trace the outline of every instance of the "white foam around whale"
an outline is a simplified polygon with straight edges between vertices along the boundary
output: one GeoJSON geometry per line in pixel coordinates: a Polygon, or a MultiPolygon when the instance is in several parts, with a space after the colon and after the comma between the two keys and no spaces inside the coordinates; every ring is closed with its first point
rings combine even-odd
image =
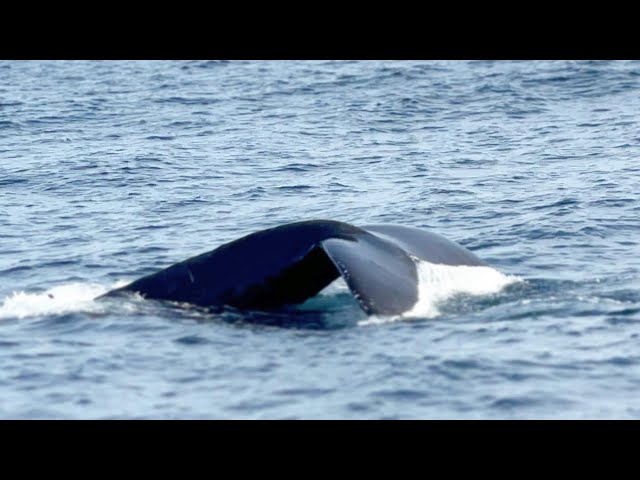
{"type": "MultiPolygon", "coordinates": [[[[506,275],[490,267],[476,266],[451,266],[419,261],[417,265],[419,281],[418,303],[409,311],[399,316],[373,316],[359,322],[359,325],[382,323],[409,318],[434,318],[441,314],[439,307],[443,302],[457,294],[484,295],[496,293],[509,284],[521,280],[517,277],[506,275]]],[[[93,301],[96,297],[108,291],[126,285],[128,281],[120,281],[113,285],[107,286],[98,284],[74,283],[60,285],[39,293],[15,292],[0,301],[0,319],[33,317],[63,314],[73,312],[101,312],[104,305],[93,301]]],[[[346,283],[340,278],[320,293],[324,295],[333,295],[349,291],[346,283]]]]}
{"type": "Polygon", "coordinates": [[[417,268],[419,281],[418,288],[418,301],[410,311],[398,316],[373,316],[357,323],[361,325],[384,323],[400,319],[413,318],[433,318],[438,316],[442,313],[439,308],[445,301],[458,294],[477,295],[487,295],[497,293],[510,283],[521,281],[519,277],[504,274],[493,268],[485,266],[454,266],[418,261],[417,268]]]}
{"type": "Polygon", "coordinates": [[[101,308],[100,302],[93,302],[95,298],[111,289],[126,285],[125,281],[119,281],[114,285],[108,286],[96,284],[80,283],[72,283],[60,285],[39,293],[29,293],[22,291],[14,292],[0,302],[0,319],[35,317],[49,315],[55,315],[81,311],[88,312],[99,312],[101,308]]]}

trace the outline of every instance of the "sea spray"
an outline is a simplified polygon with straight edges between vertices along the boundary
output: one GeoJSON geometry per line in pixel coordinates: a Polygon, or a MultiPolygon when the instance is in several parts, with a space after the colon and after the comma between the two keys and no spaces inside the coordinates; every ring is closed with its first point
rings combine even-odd
{"type": "Polygon", "coordinates": [[[48,315],[55,315],[81,311],[90,312],[101,312],[101,305],[93,299],[105,293],[110,289],[117,288],[126,284],[123,280],[109,286],[87,283],[70,283],[53,287],[43,292],[31,293],[20,291],[14,292],[0,302],[0,319],[34,317],[48,315]]]}
{"type": "Polygon", "coordinates": [[[417,265],[418,279],[418,300],[411,310],[399,316],[373,316],[360,322],[359,325],[383,323],[408,318],[434,318],[441,314],[439,307],[445,301],[458,294],[477,295],[487,295],[497,293],[507,285],[520,280],[518,277],[506,275],[493,268],[485,266],[454,266],[418,261],[417,265]]]}

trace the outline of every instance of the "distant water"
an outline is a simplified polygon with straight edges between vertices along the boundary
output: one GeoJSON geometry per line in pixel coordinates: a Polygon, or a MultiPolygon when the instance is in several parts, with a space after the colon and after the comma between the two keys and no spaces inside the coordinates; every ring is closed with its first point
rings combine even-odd
{"type": "Polygon", "coordinates": [[[244,61],[222,62],[2,61],[0,69],[0,418],[640,418],[640,62],[542,62],[244,61]],[[316,218],[353,222],[406,224],[439,233],[471,249],[494,268],[420,265],[420,301],[410,313],[397,318],[365,317],[343,283],[337,282],[292,313],[215,314],[142,300],[95,302],[93,298],[111,288],[254,231],[283,223],[316,218]]]}

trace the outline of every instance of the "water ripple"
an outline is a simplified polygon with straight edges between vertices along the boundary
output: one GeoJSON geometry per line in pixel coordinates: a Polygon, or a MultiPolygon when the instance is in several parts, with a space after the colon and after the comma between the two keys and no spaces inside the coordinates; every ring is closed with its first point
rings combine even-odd
{"type": "Polygon", "coordinates": [[[639,418],[636,346],[640,333],[640,249],[638,236],[639,62],[282,61],[0,61],[4,81],[0,103],[0,374],[0,418],[639,418]],[[408,224],[431,230],[466,245],[504,274],[524,279],[490,295],[453,295],[437,305],[438,316],[369,323],[352,298],[338,287],[295,310],[277,313],[200,310],[130,298],[112,302],[93,301],[97,293],[261,228],[314,217],[354,222],[408,224]]]}

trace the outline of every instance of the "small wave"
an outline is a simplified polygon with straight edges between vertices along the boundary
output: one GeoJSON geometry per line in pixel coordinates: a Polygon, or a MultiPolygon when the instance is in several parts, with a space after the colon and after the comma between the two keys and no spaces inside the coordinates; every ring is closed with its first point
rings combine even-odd
{"type": "Polygon", "coordinates": [[[517,277],[504,274],[493,268],[485,266],[453,266],[419,261],[417,265],[419,282],[418,287],[418,301],[412,309],[402,315],[390,317],[380,316],[373,316],[357,323],[361,325],[377,324],[409,318],[434,318],[441,314],[439,307],[445,301],[458,294],[477,295],[487,295],[497,293],[507,285],[522,280],[517,277]]]}
{"type": "Polygon", "coordinates": [[[13,292],[0,303],[0,319],[36,317],[40,316],[65,314],[72,312],[100,312],[101,304],[93,301],[96,297],[105,293],[111,289],[126,285],[125,281],[119,281],[115,285],[107,286],[97,284],[77,283],[71,283],[53,287],[41,293],[29,293],[22,291],[13,292]]]}

